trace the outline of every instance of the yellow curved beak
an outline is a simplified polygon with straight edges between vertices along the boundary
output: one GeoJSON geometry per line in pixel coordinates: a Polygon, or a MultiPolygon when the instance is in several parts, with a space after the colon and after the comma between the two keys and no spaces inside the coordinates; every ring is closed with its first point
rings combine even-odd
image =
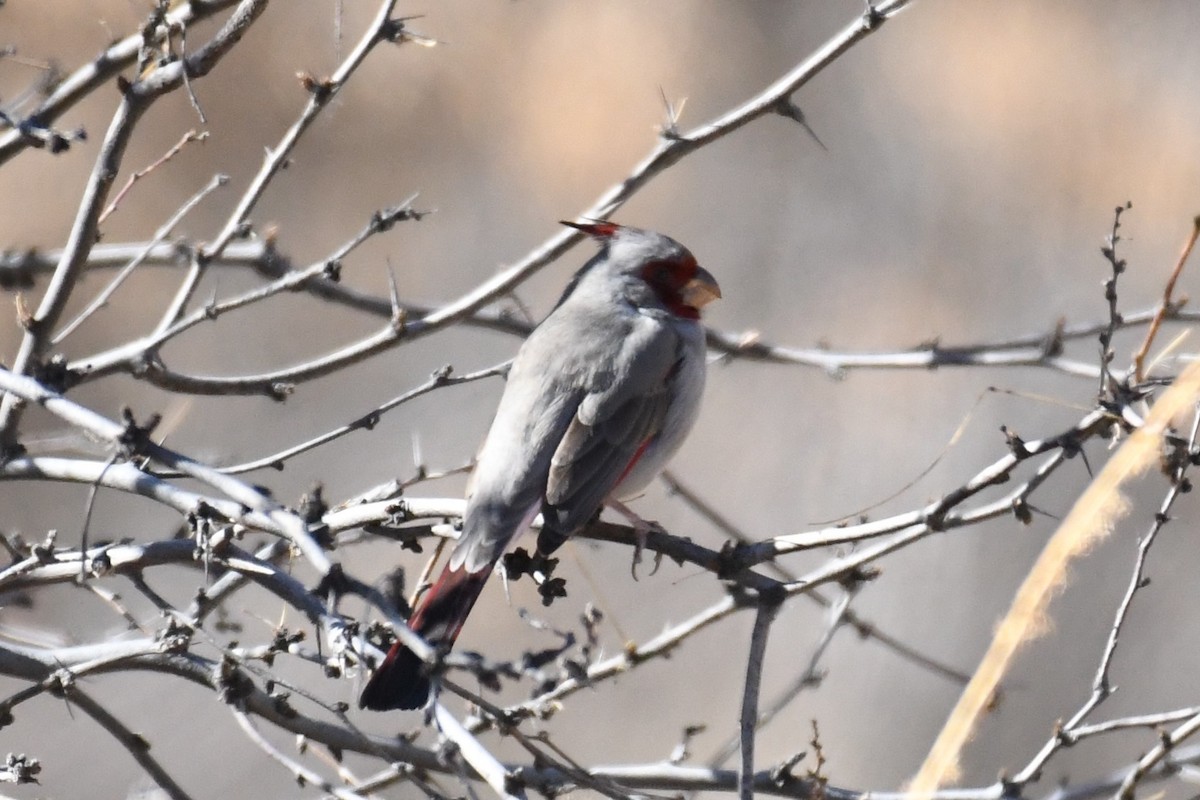
{"type": "Polygon", "coordinates": [[[684,303],[694,308],[699,309],[711,302],[722,297],[720,287],[716,280],[708,271],[701,267],[697,267],[697,271],[693,278],[682,287],[681,294],[684,303]]]}

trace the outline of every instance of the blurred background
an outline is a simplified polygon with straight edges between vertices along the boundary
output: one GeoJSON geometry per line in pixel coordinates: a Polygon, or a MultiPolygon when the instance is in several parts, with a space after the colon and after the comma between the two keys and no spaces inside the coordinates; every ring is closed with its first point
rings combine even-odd
{"type": "MultiPolygon", "coordinates": [[[[1188,2],[920,1],[834,63],[794,97],[824,147],[791,120],[768,116],[685,159],[643,190],[613,218],[679,238],[721,282],[725,298],[706,317],[712,327],[786,345],[867,351],[988,342],[1106,318],[1101,247],[1116,205],[1127,202],[1120,301],[1126,312],[1153,306],[1200,204],[1200,9],[1188,2]]],[[[653,148],[666,97],[682,108],[685,131],[751,98],[863,12],[862,0],[450,1],[399,8],[437,47],[380,47],[306,136],[251,217],[298,266],[320,260],[358,232],[374,211],[420,192],[414,206],[437,213],[374,238],[345,262],[343,282],[386,297],[389,269],[404,299],[437,304],[454,299],[520,258],[629,172],[653,148]]],[[[856,371],[839,380],[815,370],[734,360],[713,365],[701,422],[672,468],[679,479],[757,540],[854,514],[903,489],[945,451],[938,465],[871,515],[911,509],[957,486],[1005,452],[1001,423],[1029,439],[1064,431],[1095,401],[1096,382],[1032,368],[856,371]]],[[[126,173],[155,161],[192,127],[211,134],[139,183],[104,227],[104,242],[142,241],[218,171],[232,180],[185,219],[178,233],[202,241],[218,232],[237,197],[307,100],[295,73],[329,74],[377,8],[373,2],[274,3],[239,48],[193,88],[208,120],[203,126],[182,92],[160,101],[141,124],[125,161],[126,173]]],[[[171,446],[221,465],[267,454],[336,426],[419,383],[445,363],[464,373],[511,357],[518,339],[460,327],[395,349],[329,378],[301,385],[285,404],[259,398],[179,398],[120,377],[83,385],[71,397],[115,418],[123,405],[168,415],[171,446]]],[[[958,685],[842,630],[825,658],[826,681],[791,705],[759,738],[760,767],[806,749],[816,719],[832,784],[855,789],[896,790],[914,773],[959,693],[958,685]]],[[[1137,546],[1166,485],[1152,476],[1134,493],[1135,512],[1082,563],[1053,609],[1053,630],[1025,652],[965,757],[963,785],[982,785],[1021,767],[1085,699],[1137,546]]],[[[889,558],[852,606],[860,615],[930,656],[969,672],[1056,520],[1040,515],[1026,528],[1010,518],[932,538],[889,558]]],[[[579,694],[545,727],[568,753],[587,765],[666,759],[687,724],[710,724],[691,747],[698,762],[735,731],[751,618],[744,614],[601,690],[579,694]]],[[[511,607],[492,585],[460,643],[502,658],[554,642],[517,619],[519,606],[569,626],[588,600],[606,610],[605,651],[648,638],[721,597],[715,577],[671,564],[634,583],[626,547],[574,544],[562,561],[572,596],[544,611],[526,582],[514,585],[511,607]]],[[[417,468],[451,469],[471,460],[502,388],[495,380],[444,390],[388,416],[373,432],[353,435],[255,479],[291,503],[318,480],[334,502],[417,468]]],[[[197,796],[309,796],[251,747],[212,694],[149,675],[89,678],[92,693],[154,744],[157,757],[197,796]]],[[[1138,596],[1114,669],[1120,689],[1096,718],[1194,705],[1200,646],[1193,511],[1188,497],[1150,557],[1153,585],[1138,596]]],[[[170,365],[195,374],[237,375],[304,361],[377,330],[380,321],[293,294],[195,329],[163,351],[170,365]]],[[[90,137],[59,156],[30,149],[0,170],[0,249],[61,246],[118,97],[109,85],[65,114],[58,128],[85,127],[90,137]]],[[[142,24],[151,5],[143,0],[9,1],[0,11],[0,41],[21,56],[0,61],[0,102],[7,103],[42,76],[39,61],[70,71],[142,24]]],[[[16,797],[125,796],[151,785],[124,751],[61,701],[41,697],[0,733],[0,751],[26,752],[43,760],[43,786],[9,789],[16,797]]],[[[145,268],[62,347],[71,358],[99,351],[150,330],[182,277],[178,269],[145,268]]],[[[36,541],[55,528],[63,544],[78,543],[87,488],[0,484],[1,525],[36,541]]],[[[120,619],[64,587],[29,610],[4,608],[0,623],[86,642],[120,619]]],[[[816,606],[797,600],[778,619],[769,646],[763,697],[770,697],[803,669],[823,624],[816,606]]],[[[1061,777],[1084,782],[1130,762],[1156,741],[1151,732],[1078,747],[1053,761],[1039,788],[1049,792],[1061,777]]],[[[92,525],[94,537],[165,538],[179,520],[153,504],[100,492],[92,525]]],[[[718,548],[722,534],[658,486],[635,507],[673,532],[718,548]]],[[[592,248],[584,243],[517,290],[521,303],[540,319],[592,248]]],[[[422,557],[376,542],[341,553],[354,574],[373,580],[398,560],[418,571],[422,557]]],[[[1068,463],[1032,502],[1061,517],[1088,479],[1080,460],[1068,463]]],[[[249,272],[214,270],[197,297],[224,296],[256,284],[249,272]]],[[[247,639],[265,636],[280,604],[246,594],[247,639]]],[[[21,336],[12,312],[0,319],[0,358],[10,364],[21,336]]],[[[52,448],[63,428],[31,413],[26,435],[52,448]]],[[[360,714],[363,728],[386,733],[418,724],[405,717],[360,714]]],[[[419,487],[416,495],[461,496],[459,477],[419,487]]],[[[191,597],[197,573],[180,571],[161,591],[191,597]]],[[[829,558],[824,551],[787,560],[797,572],[829,558]]],[[[1138,332],[1117,341],[1119,366],[1141,339],[1138,332]]],[[[1093,364],[1099,347],[1088,340],[1071,352],[1093,364]]],[[[353,702],[356,685],[346,680],[335,699],[353,702]]],[[[83,295],[106,284],[99,273],[85,281],[83,295]]],[[[1088,453],[1094,468],[1106,455],[1098,443],[1088,453]]]]}

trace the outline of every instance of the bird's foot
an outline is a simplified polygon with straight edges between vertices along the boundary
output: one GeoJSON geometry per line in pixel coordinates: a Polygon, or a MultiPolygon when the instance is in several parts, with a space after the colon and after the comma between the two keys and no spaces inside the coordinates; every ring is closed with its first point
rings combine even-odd
{"type": "MultiPolygon", "coordinates": [[[[635,541],[635,547],[631,567],[631,574],[634,580],[638,580],[638,569],[651,532],[666,533],[665,529],[657,522],[644,519],[621,502],[614,500],[609,500],[607,504],[627,519],[634,529],[635,541]]],[[[661,564],[661,553],[656,553],[651,576],[656,574],[661,564]]]]}

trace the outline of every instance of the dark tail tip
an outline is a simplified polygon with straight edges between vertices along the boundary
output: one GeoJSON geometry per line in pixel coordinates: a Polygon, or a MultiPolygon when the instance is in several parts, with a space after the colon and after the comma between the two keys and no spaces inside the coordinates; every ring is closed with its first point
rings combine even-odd
{"type": "MultiPolygon", "coordinates": [[[[426,595],[408,623],[414,632],[424,637],[431,645],[448,650],[453,644],[492,569],[492,563],[475,573],[447,568],[426,595]]],[[[431,691],[431,681],[425,663],[401,643],[396,642],[389,651],[387,657],[370,678],[359,699],[359,707],[372,710],[415,709],[425,706],[431,691]]]]}
{"type": "Polygon", "coordinates": [[[402,709],[408,710],[422,708],[428,700],[432,687],[423,662],[409,649],[398,644],[396,648],[372,675],[359,697],[359,707],[375,711],[402,709]]]}

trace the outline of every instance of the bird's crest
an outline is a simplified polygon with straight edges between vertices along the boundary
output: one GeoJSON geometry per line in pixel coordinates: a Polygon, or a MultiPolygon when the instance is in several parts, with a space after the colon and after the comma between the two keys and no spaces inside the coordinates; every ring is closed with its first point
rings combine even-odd
{"type": "Polygon", "coordinates": [[[613,222],[598,220],[589,220],[585,222],[578,222],[562,220],[560,224],[576,229],[588,235],[598,239],[606,239],[611,237],[619,231],[622,226],[613,222]]]}

